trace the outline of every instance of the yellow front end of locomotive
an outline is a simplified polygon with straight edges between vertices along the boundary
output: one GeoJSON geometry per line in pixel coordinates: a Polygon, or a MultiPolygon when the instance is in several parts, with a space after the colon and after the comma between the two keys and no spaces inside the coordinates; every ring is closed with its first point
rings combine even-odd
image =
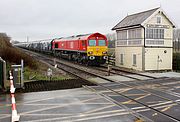
{"type": "Polygon", "coordinates": [[[108,50],[107,46],[92,46],[94,47],[91,46],[89,47],[87,47],[87,56],[96,56],[94,57],[99,56],[101,57],[102,56],[107,56],[108,50]]]}

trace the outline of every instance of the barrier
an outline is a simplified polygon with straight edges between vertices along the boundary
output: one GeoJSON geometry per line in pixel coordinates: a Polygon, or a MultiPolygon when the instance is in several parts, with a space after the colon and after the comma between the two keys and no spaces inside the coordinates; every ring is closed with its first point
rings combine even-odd
{"type": "Polygon", "coordinates": [[[115,57],[111,56],[110,55],[106,61],[106,64],[113,65],[114,67],[115,63],[115,57]]]}
{"type": "Polygon", "coordinates": [[[13,77],[11,71],[9,72],[10,76],[10,91],[11,95],[12,107],[12,115],[11,122],[18,122],[20,117],[17,113],[16,107],[15,96],[15,90],[13,82],[13,77]]]}
{"type": "Polygon", "coordinates": [[[25,61],[21,60],[21,64],[19,65],[11,65],[13,76],[14,85],[13,83],[14,87],[15,85],[15,88],[24,88],[24,79],[23,75],[24,69],[24,62],[25,61]]]}

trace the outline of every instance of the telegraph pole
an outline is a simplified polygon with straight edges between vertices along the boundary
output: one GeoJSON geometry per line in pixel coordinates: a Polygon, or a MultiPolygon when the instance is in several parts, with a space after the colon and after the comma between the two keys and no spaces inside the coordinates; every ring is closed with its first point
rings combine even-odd
{"type": "Polygon", "coordinates": [[[29,42],[29,37],[27,35],[27,42],[29,42]]]}

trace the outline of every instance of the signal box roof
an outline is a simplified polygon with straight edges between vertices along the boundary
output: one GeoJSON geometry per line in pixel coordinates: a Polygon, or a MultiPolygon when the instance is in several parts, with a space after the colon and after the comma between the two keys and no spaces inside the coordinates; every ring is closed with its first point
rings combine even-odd
{"type": "Polygon", "coordinates": [[[155,13],[160,12],[158,11],[163,11],[163,15],[164,14],[167,19],[168,17],[169,22],[171,23],[174,28],[175,26],[175,25],[160,7],[159,7],[157,8],[156,8],[149,10],[134,14],[126,16],[126,17],[115,26],[111,29],[113,30],[117,30],[118,29],[130,27],[135,26],[143,26],[143,23],[155,13]]]}

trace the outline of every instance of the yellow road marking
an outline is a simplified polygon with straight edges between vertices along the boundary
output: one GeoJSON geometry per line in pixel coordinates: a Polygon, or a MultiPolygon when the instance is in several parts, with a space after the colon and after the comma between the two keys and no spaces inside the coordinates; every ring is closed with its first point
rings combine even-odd
{"type": "Polygon", "coordinates": [[[99,108],[89,111],[88,111],[84,113],[89,113],[96,112],[100,110],[107,109],[105,108],[110,108],[115,106],[117,105],[112,105],[111,103],[111,105],[99,108]]]}
{"type": "Polygon", "coordinates": [[[130,90],[134,88],[128,88],[126,89],[121,90],[120,94],[121,93],[122,93],[130,90]]]}
{"type": "MultiPolygon", "coordinates": [[[[161,110],[161,112],[164,112],[168,110],[174,106],[176,104],[171,104],[173,105],[168,106],[161,110]]],[[[155,113],[153,114],[151,115],[153,116],[157,116],[159,114],[155,113]]]]}
{"type": "Polygon", "coordinates": [[[153,114],[151,115],[153,116],[157,116],[159,114],[155,113],[153,114]]]}
{"type": "Polygon", "coordinates": [[[165,108],[160,111],[164,112],[168,110],[174,106],[169,106],[165,108]]]}
{"type": "MultiPolygon", "coordinates": [[[[134,101],[130,100],[123,102],[120,103],[125,104],[131,104],[129,103],[133,104],[136,103],[134,101]]],[[[137,98],[135,98],[135,100],[139,100],[144,98],[152,94],[147,94],[142,96],[141,96],[137,98]]]]}
{"type": "Polygon", "coordinates": [[[123,95],[132,96],[136,96],[145,95],[147,94],[125,94],[123,95]]]}

